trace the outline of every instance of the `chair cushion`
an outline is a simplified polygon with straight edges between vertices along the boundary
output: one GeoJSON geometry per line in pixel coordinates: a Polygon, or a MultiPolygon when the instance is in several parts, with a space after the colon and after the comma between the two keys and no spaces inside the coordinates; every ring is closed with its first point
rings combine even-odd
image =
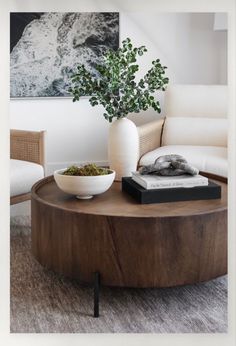
{"type": "Polygon", "coordinates": [[[39,180],[44,177],[44,170],[42,166],[38,164],[29,162],[27,161],[11,159],[10,162],[10,196],[14,196],[30,192],[33,185],[33,184],[39,180]]]}
{"type": "Polygon", "coordinates": [[[218,175],[223,177],[227,177],[227,148],[222,147],[210,146],[198,146],[176,145],[170,145],[166,146],[160,147],[154,150],[143,155],[139,163],[141,166],[146,165],[152,164],[158,156],[173,154],[177,154],[181,155],[191,164],[200,170],[206,172],[218,175]]]}
{"type": "Polygon", "coordinates": [[[207,118],[185,117],[167,117],[164,125],[162,139],[162,146],[173,145],[193,145],[227,147],[227,119],[221,118],[207,118]]]}

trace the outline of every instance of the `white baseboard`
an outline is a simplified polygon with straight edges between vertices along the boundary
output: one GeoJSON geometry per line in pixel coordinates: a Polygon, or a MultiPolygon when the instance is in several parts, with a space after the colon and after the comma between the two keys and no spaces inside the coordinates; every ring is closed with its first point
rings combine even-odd
{"type": "Polygon", "coordinates": [[[78,162],[55,162],[47,163],[46,166],[46,176],[51,175],[52,175],[54,171],[60,169],[71,166],[72,165],[82,165],[86,164],[90,162],[92,162],[98,165],[99,166],[108,166],[108,162],[106,161],[82,161],[78,162]]]}

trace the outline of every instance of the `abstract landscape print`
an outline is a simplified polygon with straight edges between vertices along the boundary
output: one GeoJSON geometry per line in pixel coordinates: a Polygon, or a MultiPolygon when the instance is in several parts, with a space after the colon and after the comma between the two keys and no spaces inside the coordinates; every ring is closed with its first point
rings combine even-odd
{"type": "Polygon", "coordinates": [[[61,97],[70,96],[68,89],[70,86],[70,75],[75,72],[78,64],[82,64],[94,74],[94,66],[101,61],[101,56],[104,51],[110,48],[116,50],[119,46],[119,13],[113,12],[73,12],[69,13],[57,12],[38,13],[28,12],[26,13],[20,12],[10,14],[10,96],[13,98],[36,97],[61,97]]]}

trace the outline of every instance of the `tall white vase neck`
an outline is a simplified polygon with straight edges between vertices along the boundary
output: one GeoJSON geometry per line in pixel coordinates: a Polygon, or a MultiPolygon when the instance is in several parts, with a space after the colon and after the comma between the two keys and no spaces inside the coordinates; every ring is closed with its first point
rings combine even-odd
{"type": "Polygon", "coordinates": [[[126,118],[122,118],[114,121],[111,125],[109,129],[108,146],[108,154],[109,164],[111,169],[115,170],[116,174],[115,180],[119,181],[125,176],[131,176],[131,173],[136,170],[139,156],[139,138],[137,128],[135,124],[130,120],[126,118]]]}

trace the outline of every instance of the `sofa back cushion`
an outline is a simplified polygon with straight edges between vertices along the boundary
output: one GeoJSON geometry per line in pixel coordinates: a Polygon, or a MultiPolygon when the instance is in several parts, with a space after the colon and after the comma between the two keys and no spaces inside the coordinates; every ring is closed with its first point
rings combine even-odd
{"type": "Polygon", "coordinates": [[[169,85],[165,93],[164,106],[164,111],[166,118],[164,126],[161,145],[201,145],[218,146],[227,147],[227,85],[169,85]]]}
{"type": "Polygon", "coordinates": [[[195,145],[210,146],[227,147],[227,119],[221,118],[208,118],[186,117],[167,117],[165,120],[162,136],[161,146],[172,145],[195,145]]]}
{"type": "Polygon", "coordinates": [[[227,118],[227,85],[169,85],[166,90],[164,96],[164,110],[165,116],[170,117],[186,117],[227,118]]]}

